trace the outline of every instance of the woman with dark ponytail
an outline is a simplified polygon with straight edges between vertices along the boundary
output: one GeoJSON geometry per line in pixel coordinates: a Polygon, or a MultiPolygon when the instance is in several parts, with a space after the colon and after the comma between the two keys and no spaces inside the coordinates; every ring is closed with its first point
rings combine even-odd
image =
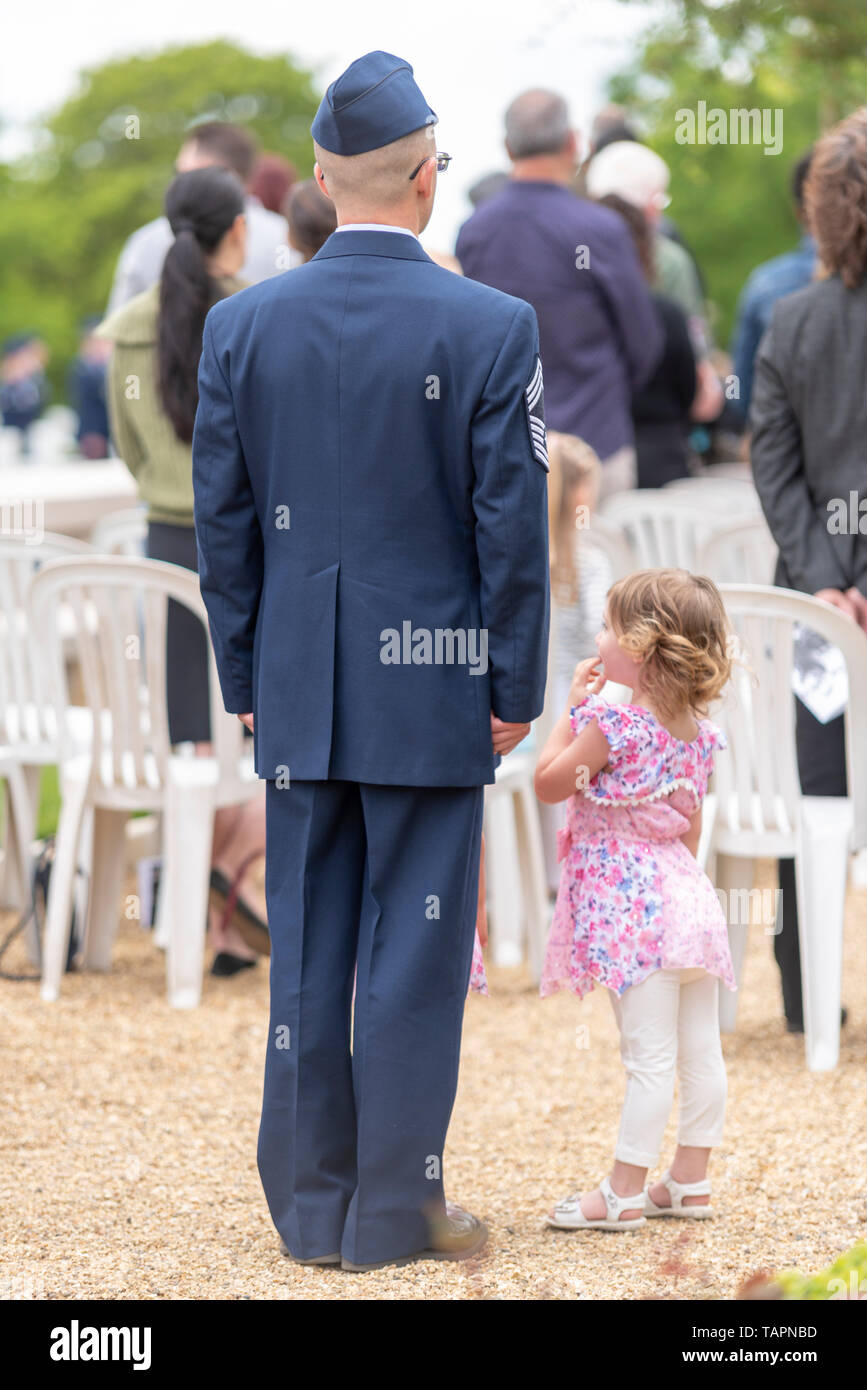
{"type": "MultiPolygon", "coordinates": [[[[226,168],[210,166],[178,174],[166,192],[165,211],[175,239],[166,254],[159,282],[112,313],[97,332],[115,341],[107,379],[107,396],[112,437],[118,452],[136,478],[148,512],[147,556],[198,571],[194,524],[191,445],[198,400],[197,378],[205,317],[214,303],[246,286],[237,275],[247,252],[243,186],[226,168]]],[[[234,974],[269,949],[263,877],[243,895],[239,888],[248,866],[265,855],[264,797],[216,812],[211,896],[218,913],[211,930],[216,954],[212,974],[234,974]]],[[[198,752],[210,751],[210,729],[207,642],[201,624],[189,611],[170,601],[167,622],[167,699],[170,742],[195,742],[198,752]]]]}
{"type": "Polygon", "coordinates": [[[225,279],[238,289],[244,283],[233,279],[243,262],[246,244],[243,188],[234,174],[217,166],[180,174],[169,187],[165,200],[165,211],[176,240],[167,252],[158,284],[157,358],[159,399],[180,440],[191,445],[198,398],[197,376],[205,317],[212,305],[233,291],[225,279]]]}

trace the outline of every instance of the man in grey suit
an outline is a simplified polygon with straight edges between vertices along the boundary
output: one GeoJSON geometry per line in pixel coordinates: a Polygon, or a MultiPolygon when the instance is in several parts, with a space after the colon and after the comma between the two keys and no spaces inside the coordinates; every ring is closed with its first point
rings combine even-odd
{"type": "MultiPolygon", "coordinates": [[[[867,438],[867,395],[864,384],[864,365],[867,360],[867,249],[860,228],[867,191],[867,111],[863,108],[827,134],[815,148],[804,190],[807,216],[826,275],[805,288],[778,300],[757,354],[750,415],[753,476],[768,524],[780,551],[774,583],[813,595],[837,607],[867,632],[867,516],[865,446],[867,438]]],[[[847,794],[843,715],[822,725],[799,700],[795,711],[800,783],[805,796],[843,796],[847,794]]],[[[789,1031],[803,1032],[803,1009],[793,860],[781,860],[782,930],[775,937],[775,953],[781,972],[784,1007],[789,1031]]]]}

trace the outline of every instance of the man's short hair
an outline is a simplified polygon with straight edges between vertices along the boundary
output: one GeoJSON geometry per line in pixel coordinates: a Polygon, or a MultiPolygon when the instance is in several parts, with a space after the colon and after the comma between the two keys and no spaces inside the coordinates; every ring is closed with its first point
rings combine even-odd
{"type": "Polygon", "coordinates": [[[324,175],[329,194],[335,203],[372,209],[386,208],[402,201],[412,186],[408,181],[414,167],[428,155],[433,155],[436,150],[433,124],[411,132],[384,146],[352,156],[339,155],[322,147],[314,140],[314,154],[324,175]]]}
{"type": "Polygon", "coordinates": [[[194,142],[198,147],[214,157],[215,162],[235,172],[244,184],[248,183],[252,175],[258,154],[258,144],[254,136],[243,127],[223,122],[206,122],[191,128],[186,132],[185,142],[194,142]]]}
{"type": "Polygon", "coordinates": [[[521,94],[512,101],[505,114],[505,127],[506,141],[511,157],[516,160],[546,154],[557,154],[562,150],[570,131],[569,110],[565,99],[557,93],[542,89],[531,89],[521,94]]]}

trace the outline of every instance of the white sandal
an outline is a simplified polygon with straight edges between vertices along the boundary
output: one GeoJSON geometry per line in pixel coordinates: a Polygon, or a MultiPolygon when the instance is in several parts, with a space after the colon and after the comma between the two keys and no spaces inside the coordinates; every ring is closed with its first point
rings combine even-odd
{"type": "Polygon", "coordinates": [[[620,1196],[614,1193],[606,1176],[598,1186],[605,1199],[608,1214],[604,1218],[590,1219],[584,1216],[580,1206],[581,1193],[576,1193],[556,1204],[553,1217],[546,1213],[544,1219],[546,1225],[559,1229],[632,1230],[645,1225],[645,1216],[623,1220],[619,1219],[621,1211],[640,1208],[642,1193],[620,1196]]]}
{"type": "Polygon", "coordinates": [[[690,1184],[682,1184],[673,1179],[668,1168],[657,1181],[666,1187],[671,1197],[671,1205],[666,1207],[659,1206],[651,1199],[649,1188],[645,1189],[645,1217],[672,1217],[694,1219],[708,1219],[715,1214],[713,1206],[699,1204],[684,1206],[683,1196],[709,1196],[711,1189],[709,1178],[690,1184]]]}

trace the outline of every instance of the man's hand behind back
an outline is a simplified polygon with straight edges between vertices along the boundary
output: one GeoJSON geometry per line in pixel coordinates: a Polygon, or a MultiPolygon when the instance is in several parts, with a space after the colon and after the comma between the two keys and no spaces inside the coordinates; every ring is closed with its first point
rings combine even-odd
{"type": "Polygon", "coordinates": [[[494,752],[503,755],[508,754],[527,736],[530,730],[530,723],[510,723],[502,721],[496,717],[492,710],[491,715],[491,729],[494,752]]]}

